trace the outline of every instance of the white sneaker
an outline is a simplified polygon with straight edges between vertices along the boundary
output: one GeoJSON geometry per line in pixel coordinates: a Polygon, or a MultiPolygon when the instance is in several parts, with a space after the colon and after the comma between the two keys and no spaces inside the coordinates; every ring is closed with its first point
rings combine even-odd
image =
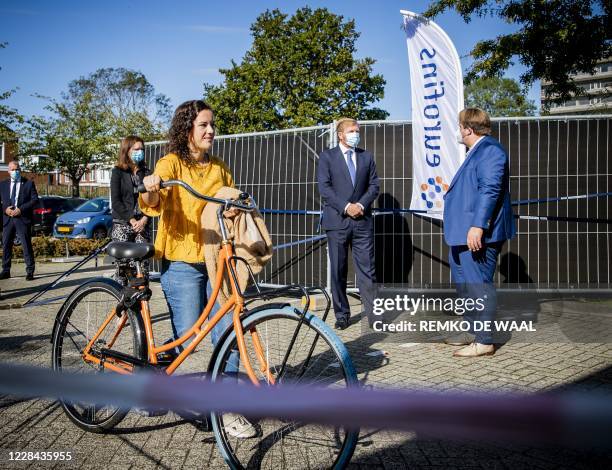
{"type": "Polygon", "coordinates": [[[225,413],[222,418],[225,430],[230,436],[243,439],[255,437],[258,434],[255,428],[244,416],[232,413],[225,413]]]}

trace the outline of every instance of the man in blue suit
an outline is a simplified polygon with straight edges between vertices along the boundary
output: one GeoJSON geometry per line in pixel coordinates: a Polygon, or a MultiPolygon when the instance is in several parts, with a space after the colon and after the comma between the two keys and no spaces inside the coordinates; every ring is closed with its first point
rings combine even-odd
{"type": "Polygon", "coordinates": [[[26,266],[26,280],[30,281],[34,279],[35,264],[31,240],[31,226],[33,209],[38,205],[38,196],[34,182],[21,177],[20,167],[18,161],[11,161],[8,165],[10,179],[0,182],[0,195],[3,217],[3,231],[2,235],[3,253],[3,264],[0,279],[6,279],[10,278],[12,250],[16,234],[20,235],[26,266]]]}
{"type": "Polygon", "coordinates": [[[372,321],[375,284],[373,221],[371,207],[379,192],[379,185],[374,158],[371,153],[358,147],[360,139],[359,125],[355,119],[343,118],[337,124],[338,146],[324,151],[319,155],[318,170],[318,185],[323,204],[322,227],[326,230],[331,268],[331,288],[337,329],[346,329],[349,324],[350,310],[347,295],[348,248],[351,247],[357,279],[357,284],[362,298],[365,315],[372,321]]]}
{"type": "MultiPolygon", "coordinates": [[[[491,321],[495,319],[496,301],[493,279],[499,254],[505,241],[511,239],[516,232],[510,201],[509,184],[509,165],[507,153],[497,140],[490,136],[491,128],[489,115],[479,108],[467,108],[459,113],[459,141],[469,148],[465,160],[455,175],[444,198],[444,238],[450,248],[449,259],[452,278],[456,284],[459,297],[484,299],[484,309],[479,312],[475,310],[465,316],[473,324],[473,320],[491,321]]],[[[473,341],[466,336],[446,343],[456,345],[468,345],[453,354],[459,357],[473,357],[495,354],[492,332],[482,331],[473,331],[473,341]]]]}

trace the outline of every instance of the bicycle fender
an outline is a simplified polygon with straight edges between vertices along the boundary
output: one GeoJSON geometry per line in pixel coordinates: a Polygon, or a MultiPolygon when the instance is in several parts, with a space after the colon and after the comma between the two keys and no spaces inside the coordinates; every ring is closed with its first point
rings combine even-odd
{"type": "Polygon", "coordinates": [[[50,343],[52,343],[56,333],[57,328],[59,324],[61,317],[65,310],[79,290],[88,284],[95,282],[104,283],[121,290],[124,288],[119,283],[109,278],[101,277],[96,277],[88,280],[74,289],[64,302],[60,308],[55,318],[51,335],[50,339],[50,343]]]}

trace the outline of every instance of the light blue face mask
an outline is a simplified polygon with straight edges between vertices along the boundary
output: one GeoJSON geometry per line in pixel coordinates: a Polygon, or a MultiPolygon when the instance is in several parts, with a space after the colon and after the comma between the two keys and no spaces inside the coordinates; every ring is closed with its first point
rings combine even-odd
{"type": "Polygon", "coordinates": [[[132,150],[131,158],[135,163],[139,163],[143,161],[144,159],[144,151],[142,150],[134,150],[133,152],[132,150]]]}
{"type": "Polygon", "coordinates": [[[11,180],[16,181],[18,181],[20,178],[20,170],[12,170],[14,171],[9,171],[9,173],[11,180]]]}
{"type": "Polygon", "coordinates": [[[347,144],[351,147],[356,147],[360,142],[360,136],[359,132],[351,132],[346,134],[346,140],[347,144]]]}

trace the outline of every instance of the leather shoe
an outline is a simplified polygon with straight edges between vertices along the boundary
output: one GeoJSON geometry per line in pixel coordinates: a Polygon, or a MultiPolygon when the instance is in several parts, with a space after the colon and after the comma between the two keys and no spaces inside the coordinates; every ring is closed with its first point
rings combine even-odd
{"type": "Polygon", "coordinates": [[[349,325],[349,323],[348,318],[339,318],[341,319],[337,319],[335,323],[335,329],[339,330],[343,330],[347,328],[349,325]]]}
{"type": "Polygon", "coordinates": [[[475,336],[472,334],[465,332],[464,332],[448,337],[443,340],[445,344],[453,346],[461,346],[468,345],[474,342],[475,336]]]}
{"type": "Polygon", "coordinates": [[[34,280],[34,274],[32,273],[27,273],[25,279],[26,281],[30,281],[34,280]]]}
{"type": "Polygon", "coordinates": [[[495,346],[491,344],[492,345],[483,344],[474,342],[469,345],[454,352],[453,355],[455,357],[471,357],[490,356],[495,353],[495,346]]]}
{"type": "Polygon", "coordinates": [[[0,274],[0,280],[8,279],[12,276],[10,276],[10,272],[6,271],[2,271],[0,274]]]}

